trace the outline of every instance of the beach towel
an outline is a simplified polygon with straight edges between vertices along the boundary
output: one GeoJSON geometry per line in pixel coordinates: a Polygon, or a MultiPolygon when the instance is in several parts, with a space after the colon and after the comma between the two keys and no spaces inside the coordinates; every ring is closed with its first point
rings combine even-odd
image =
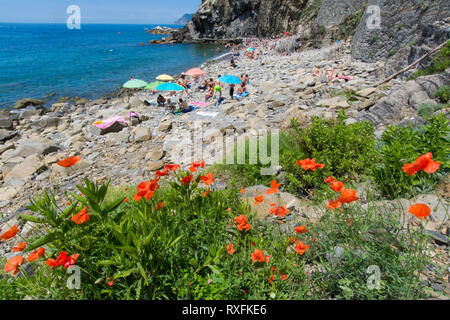
{"type": "Polygon", "coordinates": [[[238,95],[234,95],[234,98],[238,100],[242,99],[243,98],[248,96],[249,94],[249,92],[245,92],[243,93],[238,95]]]}
{"type": "Polygon", "coordinates": [[[127,123],[124,117],[118,116],[115,117],[104,121],[101,121],[101,123],[97,122],[94,122],[93,125],[101,129],[102,130],[104,130],[110,127],[115,123],[117,122],[127,125],[127,123]]]}
{"type": "Polygon", "coordinates": [[[206,112],[201,111],[197,112],[197,115],[209,117],[215,117],[220,113],[216,112],[206,112]]]}
{"type": "Polygon", "coordinates": [[[199,107],[204,107],[210,105],[210,103],[206,102],[198,101],[194,101],[196,102],[191,102],[188,104],[199,107]]]}

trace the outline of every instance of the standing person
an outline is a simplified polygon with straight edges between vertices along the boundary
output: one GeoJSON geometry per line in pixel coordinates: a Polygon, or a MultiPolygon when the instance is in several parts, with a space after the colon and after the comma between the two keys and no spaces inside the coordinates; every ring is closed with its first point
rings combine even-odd
{"type": "Polygon", "coordinates": [[[234,100],[234,94],[235,84],[230,84],[229,92],[230,94],[230,99],[233,100],[234,100]]]}

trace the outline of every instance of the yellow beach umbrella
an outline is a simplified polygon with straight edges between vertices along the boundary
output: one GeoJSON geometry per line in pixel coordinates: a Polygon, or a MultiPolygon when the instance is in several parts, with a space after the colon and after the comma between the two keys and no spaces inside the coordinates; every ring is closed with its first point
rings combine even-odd
{"type": "Polygon", "coordinates": [[[156,77],[157,80],[164,81],[171,81],[175,79],[169,75],[165,74],[161,74],[163,75],[158,75],[160,76],[156,77]]]}

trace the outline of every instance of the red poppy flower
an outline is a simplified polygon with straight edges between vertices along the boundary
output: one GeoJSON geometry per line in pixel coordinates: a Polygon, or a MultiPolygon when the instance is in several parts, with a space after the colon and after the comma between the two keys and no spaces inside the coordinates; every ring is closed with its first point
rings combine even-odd
{"type": "Polygon", "coordinates": [[[287,281],[288,277],[286,274],[282,274],[281,277],[281,279],[285,281],[286,279],[287,281]]]}
{"type": "Polygon", "coordinates": [[[17,225],[15,225],[12,227],[0,236],[0,237],[3,241],[7,241],[9,239],[13,237],[19,232],[18,229],[17,225]]]}
{"type": "Polygon", "coordinates": [[[427,173],[432,173],[436,172],[439,168],[440,167],[440,163],[435,161],[431,159],[432,157],[432,153],[425,153],[427,154],[423,155],[416,159],[414,163],[405,164],[403,167],[403,171],[407,174],[411,176],[416,174],[418,171],[422,170],[426,172],[427,173]]]}
{"type": "Polygon", "coordinates": [[[144,196],[147,201],[153,197],[155,190],[159,189],[158,180],[159,179],[155,179],[151,181],[147,181],[143,182],[137,186],[137,191],[138,191],[133,197],[135,201],[140,201],[144,196]]]}
{"type": "Polygon", "coordinates": [[[164,202],[158,203],[156,208],[158,209],[162,209],[164,207],[165,203],[165,200],[164,202]]]}
{"type": "Polygon", "coordinates": [[[294,231],[299,234],[306,233],[309,231],[306,229],[306,225],[301,225],[303,226],[298,226],[294,228],[294,231]]]}
{"type": "Polygon", "coordinates": [[[299,255],[303,255],[309,247],[309,245],[307,245],[303,244],[300,240],[299,242],[297,242],[294,249],[299,255]]]}
{"type": "Polygon", "coordinates": [[[318,163],[316,163],[315,159],[309,159],[309,158],[307,159],[300,160],[296,163],[298,167],[299,166],[300,166],[305,170],[309,170],[314,171],[318,168],[324,169],[324,164],[318,163]]]}
{"type": "Polygon", "coordinates": [[[415,205],[411,205],[408,211],[409,212],[419,218],[423,220],[427,220],[424,218],[430,216],[431,210],[426,204],[413,204],[415,205]]]}
{"type": "Polygon", "coordinates": [[[285,206],[282,206],[278,207],[274,207],[269,210],[270,212],[270,214],[275,214],[273,215],[278,216],[282,218],[289,213],[289,212],[285,206]]]}
{"type": "Polygon", "coordinates": [[[191,165],[189,169],[192,173],[195,173],[196,172],[198,167],[204,168],[205,164],[205,162],[203,161],[198,161],[191,163],[191,165]]]}
{"type": "Polygon", "coordinates": [[[269,278],[269,282],[271,282],[275,281],[275,276],[273,275],[269,278]]]}
{"type": "Polygon", "coordinates": [[[242,194],[245,192],[245,188],[242,188],[240,191],[241,195],[242,194]]]}
{"type": "Polygon", "coordinates": [[[46,261],[46,264],[52,268],[55,267],[63,266],[67,269],[70,266],[75,264],[79,256],[79,254],[74,254],[70,256],[67,255],[67,252],[63,251],[59,253],[59,255],[56,260],[51,258],[46,261]]]}
{"type": "Polygon", "coordinates": [[[251,227],[251,225],[247,223],[241,223],[237,225],[238,230],[240,231],[245,230],[249,231],[251,227]]]}
{"type": "Polygon", "coordinates": [[[77,156],[73,156],[59,161],[56,163],[60,166],[67,168],[72,166],[79,162],[81,159],[81,158],[77,156]]]}
{"type": "Polygon", "coordinates": [[[359,199],[356,195],[356,190],[349,189],[345,189],[341,191],[341,197],[338,198],[339,202],[344,203],[350,203],[359,199]]]}
{"type": "Polygon", "coordinates": [[[39,258],[39,257],[43,257],[45,254],[45,249],[41,247],[32,252],[28,257],[28,261],[31,262],[39,258]]]}
{"type": "Polygon", "coordinates": [[[201,196],[206,197],[210,192],[211,194],[211,190],[209,189],[207,190],[201,194],[203,195],[201,196]]]}
{"type": "Polygon", "coordinates": [[[236,217],[235,216],[234,222],[238,224],[246,223],[248,221],[246,216],[244,215],[240,215],[236,217]]]}
{"type": "Polygon", "coordinates": [[[16,275],[19,271],[19,266],[23,264],[25,260],[22,256],[15,256],[7,261],[4,267],[4,271],[7,272],[12,272],[13,270],[13,274],[16,275]]]}
{"type": "Polygon", "coordinates": [[[257,205],[261,203],[264,199],[264,196],[262,195],[255,197],[255,204],[257,205]]]}
{"type": "Polygon", "coordinates": [[[288,239],[290,242],[290,244],[295,243],[297,240],[295,236],[293,237],[288,238],[288,239]]]}
{"type": "Polygon", "coordinates": [[[193,175],[192,175],[185,177],[180,180],[182,182],[183,186],[187,186],[193,179],[193,175]]]}
{"type": "Polygon", "coordinates": [[[122,201],[124,203],[129,201],[129,198],[128,197],[122,201]]]}
{"type": "Polygon", "coordinates": [[[167,165],[165,166],[165,170],[168,169],[166,170],[177,171],[180,167],[180,165],[172,164],[167,165]]]}
{"type": "Polygon", "coordinates": [[[90,216],[87,212],[87,207],[84,207],[81,211],[72,217],[71,220],[75,222],[77,225],[82,224],[90,220],[90,216]]]}
{"type": "Polygon", "coordinates": [[[329,185],[332,190],[336,192],[340,192],[344,190],[345,188],[344,184],[342,182],[335,180],[331,182],[330,181],[329,185]]]}
{"type": "Polygon", "coordinates": [[[155,173],[158,177],[158,179],[169,174],[169,170],[170,169],[166,168],[162,171],[156,171],[156,173],[155,173]]]}
{"type": "Polygon", "coordinates": [[[255,262],[265,262],[265,257],[263,253],[260,249],[255,249],[254,253],[251,254],[251,259],[255,262]]]}
{"type": "Polygon", "coordinates": [[[333,201],[332,199],[329,199],[327,204],[326,207],[331,210],[335,210],[337,208],[341,207],[342,203],[338,201],[340,200],[333,201]]]}
{"type": "Polygon", "coordinates": [[[335,179],[331,176],[329,177],[327,177],[324,181],[324,183],[329,183],[333,181],[335,181],[335,179]]]}
{"type": "Polygon", "coordinates": [[[12,251],[17,252],[23,251],[26,247],[27,246],[27,242],[23,241],[18,244],[13,248],[12,247],[12,251]]]}
{"type": "Polygon", "coordinates": [[[208,186],[214,183],[215,181],[212,173],[211,172],[209,173],[205,176],[201,176],[200,178],[205,184],[206,185],[208,186]]]}
{"type": "Polygon", "coordinates": [[[271,181],[271,188],[266,191],[265,193],[268,194],[272,194],[277,193],[279,192],[279,188],[278,187],[282,185],[278,183],[277,184],[276,180],[272,180],[274,181],[271,181]]]}
{"type": "Polygon", "coordinates": [[[227,253],[231,255],[232,254],[236,251],[233,249],[233,244],[230,244],[226,246],[227,253]]]}

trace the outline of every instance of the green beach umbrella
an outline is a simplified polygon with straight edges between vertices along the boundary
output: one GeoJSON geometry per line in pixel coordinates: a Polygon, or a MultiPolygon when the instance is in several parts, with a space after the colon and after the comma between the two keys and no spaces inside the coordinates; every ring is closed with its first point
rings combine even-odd
{"type": "Polygon", "coordinates": [[[164,83],[158,86],[157,86],[155,90],[162,91],[181,91],[185,90],[185,88],[175,83],[167,82],[168,83],[164,83]]]}
{"type": "Polygon", "coordinates": [[[123,86],[125,88],[133,89],[138,88],[142,88],[146,86],[148,84],[145,81],[136,79],[134,79],[126,82],[123,86]]]}
{"type": "Polygon", "coordinates": [[[150,90],[156,90],[156,86],[157,87],[165,82],[160,81],[156,81],[154,82],[153,82],[144,87],[145,89],[150,90]]]}

